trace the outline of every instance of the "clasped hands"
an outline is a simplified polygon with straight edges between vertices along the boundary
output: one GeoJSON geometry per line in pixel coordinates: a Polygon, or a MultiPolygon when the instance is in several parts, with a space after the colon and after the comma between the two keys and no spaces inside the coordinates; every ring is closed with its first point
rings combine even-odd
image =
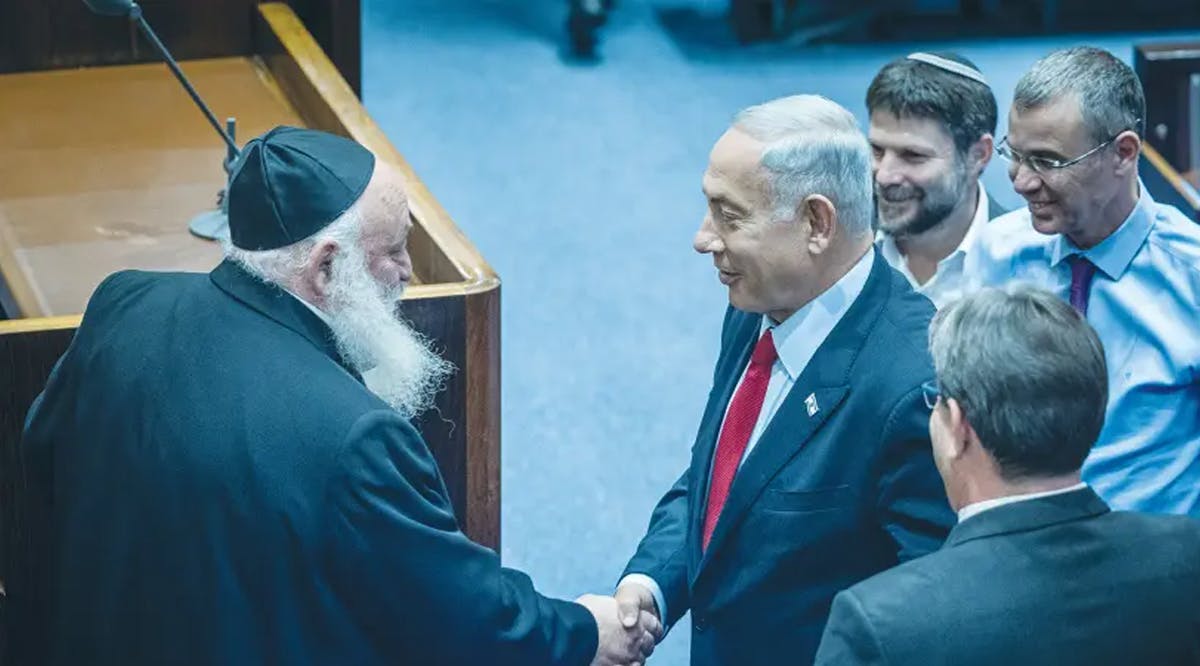
{"type": "Polygon", "coordinates": [[[644,586],[634,583],[628,583],[619,587],[614,596],[584,595],[575,601],[591,612],[597,624],[599,639],[598,648],[591,666],[643,666],[663,634],[663,628],[653,596],[644,586]]]}

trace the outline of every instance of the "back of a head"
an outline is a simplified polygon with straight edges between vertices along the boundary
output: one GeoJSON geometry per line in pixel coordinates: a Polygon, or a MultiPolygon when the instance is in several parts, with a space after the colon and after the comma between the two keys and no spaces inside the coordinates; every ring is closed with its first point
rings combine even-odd
{"type": "Polygon", "coordinates": [[[1101,143],[1126,130],[1131,130],[1144,137],[1145,111],[1145,100],[1142,86],[1135,72],[1130,67],[1108,51],[1093,47],[1074,47],[1053,52],[1038,61],[1021,78],[1015,87],[1013,104],[1018,110],[1036,109],[1071,95],[1078,101],[1086,129],[1096,143],[1101,143]]]}
{"type": "Polygon", "coordinates": [[[1014,285],[1004,289],[983,289],[938,311],[930,327],[930,346],[942,396],[957,400],[983,445],[998,464],[1001,474],[1009,481],[1065,475],[1079,471],[1103,425],[1107,401],[1107,371],[1102,345],[1093,328],[1069,305],[1049,292],[1025,285],[1014,285]]]}
{"type": "Polygon", "coordinates": [[[985,134],[995,134],[998,112],[996,99],[990,87],[985,83],[916,58],[925,56],[934,61],[949,61],[965,67],[971,73],[979,71],[977,66],[967,58],[953,52],[939,52],[930,54],[917,54],[892,61],[880,70],[869,86],[866,97],[868,112],[886,111],[899,118],[919,118],[938,121],[953,138],[959,155],[963,154],[985,134]]]}
{"type": "Polygon", "coordinates": [[[798,95],[778,99],[745,109],[736,115],[733,126],[765,145],[761,164],[771,175],[772,194],[778,214],[782,216],[794,213],[796,205],[806,196],[817,194],[828,197],[837,209],[840,225],[852,236],[869,234],[874,209],[870,146],[852,114],[829,99],[816,95],[798,95]]]}

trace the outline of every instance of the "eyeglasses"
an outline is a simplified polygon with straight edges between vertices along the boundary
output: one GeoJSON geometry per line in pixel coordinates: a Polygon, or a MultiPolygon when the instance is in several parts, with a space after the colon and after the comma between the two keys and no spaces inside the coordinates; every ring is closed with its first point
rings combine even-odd
{"type": "Polygon", "coordinates": [[[936,380],[932,380],[926,382],[921,385],[925,403],[931,410],[935,409],[941,397],[940,389],[936,380]]]}
{"type": "MultiPolygon", "coordinates": [[[[1024,164],[1037,173],[1044,173],[1069,167],[1080,162],[1110,145],[1123,133],[1131,130],[1123,130],[1107,140],[1075,158],[1067,160],[1062,160],[1046,157],[1028,155],[1013,149],[1009,143],[1007,135],[996,147],[996,153],[1008,161],[1017,165],[1024,164]]],[[[1142,121],[1139,119],[1132,124],[1135,128],[1142,121]]]]}

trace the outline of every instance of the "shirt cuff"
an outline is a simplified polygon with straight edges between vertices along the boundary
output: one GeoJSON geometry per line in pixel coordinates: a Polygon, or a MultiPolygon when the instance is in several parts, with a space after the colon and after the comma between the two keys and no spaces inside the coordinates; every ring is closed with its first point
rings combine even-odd
{"type": "Polygon", "coordinates": [[[647,575],[636,573],[631,573],[622,578],[617,587],[619,588],[627,583],[632,583],[640,585],[649,590],[655,601],[660,621],[665,625],[667,614],[664,596],[660,587],[656,581],[647,575]]]}

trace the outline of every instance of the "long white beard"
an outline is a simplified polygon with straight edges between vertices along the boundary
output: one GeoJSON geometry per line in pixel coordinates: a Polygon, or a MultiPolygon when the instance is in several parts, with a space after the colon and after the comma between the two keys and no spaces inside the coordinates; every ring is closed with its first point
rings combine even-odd
{"type": "Polygon", "coordinates": [[[428,341],[394,313],[404,288],[389,290],[380,286],[369,273],[363,250],[357,247],[347,247],[332,263],[328,297],[330,324],[338,350],[346,361],[363,376],[368,387],[393,408],[411,418],[419,415],[431,407],[435,397],[454,368],[432,350],[428,341]]]}

